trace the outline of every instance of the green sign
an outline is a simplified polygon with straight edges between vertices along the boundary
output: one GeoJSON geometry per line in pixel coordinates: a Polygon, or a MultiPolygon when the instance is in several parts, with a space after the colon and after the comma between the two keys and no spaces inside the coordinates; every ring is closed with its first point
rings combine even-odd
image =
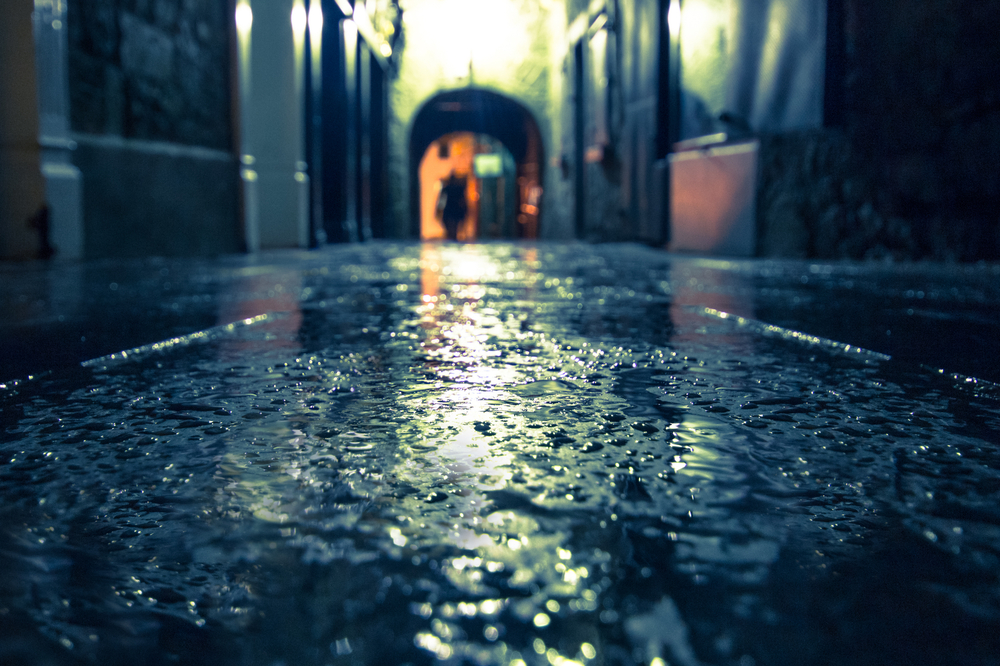
{"type": "Polygon", "coordinates": [[[495,153],[490,154],[479,154],[474,157],[474,171],[477,177],[484,178],[502,176],[503,170],[502,155],[495,153]]]}

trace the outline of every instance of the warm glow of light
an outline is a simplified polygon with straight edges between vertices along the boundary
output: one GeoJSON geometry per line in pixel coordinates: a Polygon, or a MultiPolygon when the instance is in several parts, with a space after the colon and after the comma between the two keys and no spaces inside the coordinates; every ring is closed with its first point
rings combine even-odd
{"type": "Polygon", "coordinates": [[[495,279],[499,272],[499,268],[490,258],[485,256],[477,250],[464,249],[449,256],[451,273],[455,279],[466,282],[479,282],[484,280],[495,279]]]}
{"type": "Polygon", "coordinates": [[[469,74],[473,57],[474,39],[473,35],[477,33],[473,28],[472,17],[467,14],[468,10],[466,8],[470,3],[462,3],[462,11],[452,14],[452,22],[443,26],[446,34],[450,38],[443,40],[442,46],[444,50],[442,61],[443,68],[448,76],[452,78],[462,78],[469,74]]]}
{"type": "Polygon", "coordinates": [[[240,92],[244,105],[249,98],[251,88],[250,65],[250,52],[251,30],[253,19],[253,12],[247,0],[239,0],[235,9],[235,21],[237,29],[238,67],[240,92]]]}
{"type": "Polygon", "coordinates": [[[680,34],[681,20],[681,9],[679,0],[671,0],[667,16],[667,21],[670,33],[672,37],[676,37],[680,34]]]}
{"type": "Polygon", "coordinates": [[[235,9],[235,20],[238,32],[242,35],[246,35],[251,30],[253,19],[253,11],[247,2],[240,2],[235,9]]]}
{"type": "Polygon", "coordinates": [[[324,16],[320,0],[310,0],[308,19],[308,24],[310,39],[310,59],[313,91],[319,91],[322,87],[322,56],[323,36],[324,16]]]}
{"type": "MultiPolygon", "coordinates": [[[[683,65],[684,88],[704,103],[710,116],[718,116],[729,104],[732,49],[734,38],[731,24],[731,11],[727,3],[685,2],[681,11],[684,36],[680,40],[680,61],[683,65]]],[[[764,69],[762,64],[759,72],[772,71],[764,69]]]]}
{"type": "Polygon", "coordinates": [[[419,177],[421,185],[421,238],[425,240],[444,239],[446,235],[446,230],[436,211],[437,202],[440,194],[442,181],[452,173],[468,178],[467,202],[468,210],[466,219],[458,226],[458,240],[465,241],[475,240],[478,234],[478,207],[472,195],[476,190],[478,183],[473,172],[473,161],[475,153],[476,137],[471,133],[453,133],[440,138],[428,147],[420,163],[419,177]],[[449,157],[441,158],[439,152],[440,142],[446,142],[450,147],[449,157]]]}
{"type": "Polygon", "coordinates": [[[389,58],[392,54],[392,49],[388,42],[383,42],[379,48],[380,52],[385,58],[389,58]]]}
{"type": "Polygon", "coordinates": [[[311,40],[315,43],[321,39],[322,30],[324,22],[324,18],[320,0],[311,0],[308,15],[308,24],[311,40]]]}
{"type": "Polygon", "coordinates": [[[602,29],[597,31],[591,38],[592,49],[597,52],[602,53],[607,47],[607,39],[608,35],[607,31],[602,29]]]}
{"type": "MultiPolygon", "coordinates": [[[[464,549],[488,552],[496,546],[484,531],[478,512],[465,509],[483,505],[483,492],[505,487],[514,458],[510,451],[501,450],[477,429],[477,423],[494,421],[498,405],[504,402],[506,389],[518,381],[520,372],[515,367],[497,366],[489,361],[500,353],[490,341],[491,337],[502,333],[503,322],[493,313],[480,311],[480,305],[487,292],[481,281],[496,281],[501,268],[477,246],[425,244],[421,250],[420,264],[423,293],[422,305],[417,306],[424,338],[423,347],[428,356],[427,370],[447,382],[432,400],[436,409],[446,420],[449,436],[439,443],[436,451],[425,455],[422,463],[437,466],[442,476],[456,476],[468,492],[456,497],[458,515],[446,531],[446,539],[464,549]],[[438,299],[439,287],[449,296],[445,299],[438,299]]],[[[478,568],[484,563],[481,558],[456,559],[455,569],[478,568]]],[[[414,395],[414,399],[424,401],[426,397],[414,395]]]]}
{"type": "MultiPolygon", "coordinates": [[[[692,46],[696,46],[703,42],[707,42],[700,47],[704,49],[716,48],[720,40],[719,33],[726,30],[729,19],[729,13],[723,8],[710,6],[704,3],[686,3],[682,11],[678,10],[678,21],[683,23],[685,31],[685,42],[693,42],[692,46]]],[[[673,11],[673,4],[670,10],[673,11]]]]}
{"type": "Polygon", "coordinates": [[[303,4],[302,0],[298,0],[293,7],[291,14],[291,24],[295,35],[298,36],[304,35],[308,20],[307,14],[303,4]]]}
{"type": "Polygon", "coordinates": [[[495,77],[506,78],[530,49],[530,33],[529,18],[521,13],[518,6],[509,0],[441,0],[419,4],[403,13],[403,19],[406,25],[407,49],[420,54],[421,67],[437,65],[446,77],[461,78],[468,76],[471,67],[477,80],[495,77]]]}

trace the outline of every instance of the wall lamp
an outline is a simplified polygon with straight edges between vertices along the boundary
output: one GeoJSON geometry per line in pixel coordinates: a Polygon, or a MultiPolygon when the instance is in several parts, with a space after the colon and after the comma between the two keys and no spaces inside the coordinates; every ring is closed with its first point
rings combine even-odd
{"type": "Polygon", "coordinates": [[[251,7],[245,2],[240,2],[235,9],[235,19],[237,30],[244,35],[249,32],[252,26],[253,18],[253,13],[251,7]]]}

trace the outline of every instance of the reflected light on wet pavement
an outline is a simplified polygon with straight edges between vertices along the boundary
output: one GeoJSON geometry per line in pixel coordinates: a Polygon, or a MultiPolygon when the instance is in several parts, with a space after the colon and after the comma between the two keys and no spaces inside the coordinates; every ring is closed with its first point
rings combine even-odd
{"type": "Polygon", "coordinates": [[[762,262],[720,266],[628,246],[375,245],[287,255],[270,266],[219,263],[211,295],[214,325],[160,345],[137,339],[130,350],[0,388],[0,661],[5,663],[420,664],[813,664],[994,663],[1000,652],[1000,392],[994,384],[839,339],[797,330],[792,307],[777,317],[775,290],[802,290],[811,268],[779,279],[762,262]]]}

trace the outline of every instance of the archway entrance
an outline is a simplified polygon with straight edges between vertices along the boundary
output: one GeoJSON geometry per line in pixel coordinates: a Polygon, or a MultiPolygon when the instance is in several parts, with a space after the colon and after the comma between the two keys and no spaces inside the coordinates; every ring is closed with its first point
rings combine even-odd
{"type": "Polygon", "coordinates": [[[466,179],[468,212],[458,228],[458,240],[470,241],[489,238],[529,239],[538,238],[542,206],[544,152],[538,125],[529,111],[516,102],[499,94],[483,90],[465,89],[439,94],[426,103],[415,117],[410,144],[411,171],[410,196],[412,216],[411,231],[414,236],[424,239],[445,238],[446,234],[440,215],[436,211],[443,180],[450,175],[466,179]]]}

